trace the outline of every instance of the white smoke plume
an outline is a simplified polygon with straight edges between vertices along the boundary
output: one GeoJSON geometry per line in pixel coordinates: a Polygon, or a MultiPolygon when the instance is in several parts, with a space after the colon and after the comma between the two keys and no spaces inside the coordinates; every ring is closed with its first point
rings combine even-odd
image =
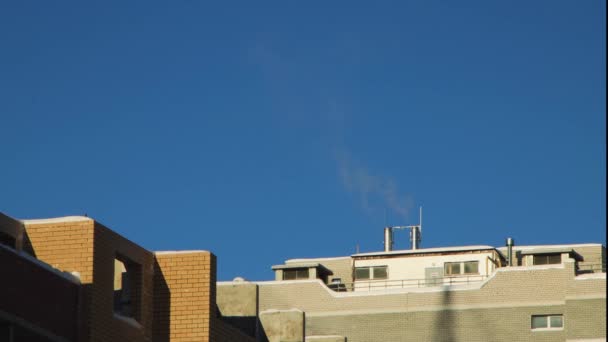
{"type": "Polygon", "coordinates": [[[360,203],[363,209],[371,213],[379,210],[388,209],[399,216],[400,219],[406,220],[414,204],[413,197],[400,194],[396,182],[391,178],[371,174],[367,168],[353,161],[347,153],[340,151],[336,153],[336,158],[338,165],[340,179],[347,190],[359,197],[360,203]]]}

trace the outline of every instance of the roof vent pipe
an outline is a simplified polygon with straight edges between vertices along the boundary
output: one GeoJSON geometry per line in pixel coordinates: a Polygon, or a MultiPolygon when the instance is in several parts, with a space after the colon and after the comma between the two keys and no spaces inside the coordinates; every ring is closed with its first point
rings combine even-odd
{"type": "Polygon", "coordinates": [[[419,247],[421,238],[420,235],[420,226],[412,226],[410,230],[412,250],[417,250],[419,247]]]}
{"type": "Polygon", "coordinates": [[[513,252],[514,240],[511,238],[507,238],[506,240],[507,252],[507,256],[508,266],[513,266],[513,252]]]}
{"type": "Polygon", "coordinates": [[[393,231],[391,227],[385,227],[384,230],[384,252],[388,252],[392,251],[393,247],[393,231]]]}

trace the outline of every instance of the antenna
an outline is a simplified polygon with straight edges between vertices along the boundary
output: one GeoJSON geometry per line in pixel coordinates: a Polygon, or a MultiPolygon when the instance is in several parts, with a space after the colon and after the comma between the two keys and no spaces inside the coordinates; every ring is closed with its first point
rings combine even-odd
{"type": "Polygon", "coordinates": [[[422,206],[420,206],[419,211],[419,223],[420,231],[422,231],[422,206]]]}

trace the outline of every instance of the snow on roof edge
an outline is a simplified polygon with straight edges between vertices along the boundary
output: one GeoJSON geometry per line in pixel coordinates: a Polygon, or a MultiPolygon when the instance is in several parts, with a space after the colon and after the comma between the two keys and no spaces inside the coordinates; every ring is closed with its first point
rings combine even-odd
{"type": "Polygon", "coordinates": [[[65,216],[63,217],[48,218],[34,219],[19,219],[19,221],[25,224],[38,224],[55,223],[68,222],[89,221],[93,221],[93,219],[86,216],[65,216]]]}
{"type": "Polygon", "coordinates": [[[178,251],[158,251],[152,252],[156,255],[175,254],[180,254],[199,253],[210,253],[209,251],[205,250],[182,250],[178,251]]]}

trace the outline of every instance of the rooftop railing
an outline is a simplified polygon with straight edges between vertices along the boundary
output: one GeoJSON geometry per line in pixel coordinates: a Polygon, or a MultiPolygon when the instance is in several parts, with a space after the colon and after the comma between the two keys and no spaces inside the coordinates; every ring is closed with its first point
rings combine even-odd
{"type": "Polygon", "coordinates": [[[415,288],[449,286],[454,285],[460,285],[480,282],[486,279],[489,276],[483,275],[465,275],[467,276],[447,277],[438,278],[416,279],[380,280],[363,280],[350,283],[338,283],[328,284],[329,288],[337,292],[367,291],[371,291],[389,289],[415,288]]]}
{"type": "Polygon", "coordinates": [[[594,264],[578,264],[576,269],[576,273],[578,274],[593,273],[605,273],[606,271],[606,263],[596,263],[594,264]]]}

